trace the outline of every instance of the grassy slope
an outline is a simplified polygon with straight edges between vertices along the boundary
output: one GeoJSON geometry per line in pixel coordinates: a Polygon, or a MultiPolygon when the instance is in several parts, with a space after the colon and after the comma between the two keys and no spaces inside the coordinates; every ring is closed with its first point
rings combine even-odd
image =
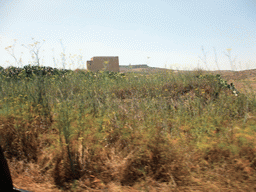
{"type": "MultiPolygon", "coordinates": [[[[104,74],[88,75],[78,72],[59,79],[49,78],[41,82],[41,101],[36,80],[30,82],[20,81],[16,82],[2,80],[1,111],[1,144],[6,151],[14,181],[18,187],[35,191],[57,191],[57,188],[77,191],[106,189],[110,191],[134,191],[138,190],[151,191],[171,191],[210,190],[217,191],[221,190],[230,191],[255,191],[255,173],[256,168],[255,153],[256,120],[255,113],[255,97],[244,86],[237,97],[228,89],[221,88],[214,79],[199,79],[195,77],[199,72],[192,72],[174,73],[162,70],[158,73],[129,73],[125,77],[111,78],[104,74]]],[[[247,86],[254,85],[254,70],[246,72],[221,72],[224,78],[242,86],[245,81],[247,86]]]]}

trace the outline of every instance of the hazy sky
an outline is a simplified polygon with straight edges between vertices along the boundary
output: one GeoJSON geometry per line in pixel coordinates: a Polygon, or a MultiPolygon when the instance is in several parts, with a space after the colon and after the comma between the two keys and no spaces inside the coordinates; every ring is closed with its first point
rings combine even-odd
{"type": "Polygon", "coordinates": [[[232,60],[238,70],[256,68],[256,0],[250,0],[0,0],[0,65],[6,67],[10,65],[21,66],[32,62],[31,53],[22,44],[27,46],[32,43],[32,37],[43,44],[39,53],[41,65],[61,68],[63,66],[60,55],[63,50],[62,44],[65,49],[66,59],[66,68],[86,68],[86,61],[95,56],[119,56],[119,65],[138,64],[147,64],[153,67],[162,67],[184,69],[193,69],[197,67],[208,69],[217,69],[214,51],[215,47],[219,69],[231,69],[229,59],[226,55],[229,47],[232,60]],[[13,39],[18,39],[14,48],[14,53],[17,59],[22,58],[22,64],[18,64],[10,54],[4,48],[14,43],[13,39]],[[202,49],[203,45],[206,55],[206,65],[202,49]],[[82,59],[76,55],[82,55],[82,59]],[[72,55],[73,59],[68,58],[72,55]]]}

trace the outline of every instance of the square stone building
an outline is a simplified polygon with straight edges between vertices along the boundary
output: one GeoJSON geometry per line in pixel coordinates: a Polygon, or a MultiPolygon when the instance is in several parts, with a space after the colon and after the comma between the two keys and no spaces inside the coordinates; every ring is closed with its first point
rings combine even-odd
{"type": "Polygon", "coordinates": [[[92,72],[102,71],[100,70],[115,72],[119,72],[119,61],[118,56],[98,56],[96,57],[92,57],[90,61],[87,61],[87,70],[94,71],[92,72]]]}

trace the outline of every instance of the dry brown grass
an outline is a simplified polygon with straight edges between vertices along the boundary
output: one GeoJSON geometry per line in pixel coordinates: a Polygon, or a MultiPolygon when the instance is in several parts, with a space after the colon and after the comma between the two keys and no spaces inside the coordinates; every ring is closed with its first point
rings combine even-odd
{"type": "MultiPolygon", "coordinates": [[[[71,148],[70,154],[75,157],[74,166],[76,174],[70,168],[68,152],[65,147],[60,147],[58,142],[59,134],[53,122],[48,122],[44,125],[53,128],[45,130],[41,128],[40,119],[34,118],[33,122],[13,117],[7,118],[1,116],[1,135],[5,138],[12,150],[5,154],[8,160],[15,187],[37,192],[42,191],[120,191],[128,192],[135,191],[256,191],[256,150],[254,141],[255,135],[246,136],[248,143],[242,146],[239,142],[239,129],[244,126],[256,126],[255,114],[250,114],[245,125],[239,120],[234,124],[239,128],[233,129],[228,121],[222,121],[223,127],[215,130],[213,134],[229,134],[230,145],[241,145],[241,149],[238,153],[212,145],[210,149],[197,150],[195,144],[191,143],[191,135],[185,126],[180,127],[182,137],[177,139],[171,135],[163,137],[161,125],[155,126],[155,132],[149,134],[148,138],[137,133],[131,134],[130,140],[121,139],[121,133],[110,132],[109,137],[105,138],[111,146],[103,148],[97,148],[97,137],[91,133],[85,138],[89,141],[85,147],[75,139],[71,142],[71,146],[75,146],[79,149],[71,148]],[[18,123],[26,130],[18,133],[13,126],[18,123]],[[128,141],[136,144],[132,146],[127,146],[128,141]],[[232,133],[225,130],[232,129],[232,133]]],[[[114,92],[118,97],[126,100],[121,105],[121,99],[114,102],[120,102],[119,109],[120,118],[134,119],[138,125],[143,124],[143,112],[136,108],[139,101],[131,99],[137,90],[125,88],[114,92]],[[133,108],[129,107],[133,102],[133,108]]],[[[256,70],[242,72],[219,72],[223,78],[233,82],[239,91],[246,91],[246,86],[252,87],[247,89],[255,91],[256,85],[255,76],[256,70]],[[244,82],[249,83],[244,86],[244,82]]],[[[184,94],[180,97],[185,100],[187,92],[192,100],[195,95],[191,87],[187,86],[165,84],[162,90],[168,90],[170,95],[173,89],[184,94]]],[[[206,94],[206,98],[213,94],[210,86],[206,85],[202,87],[206,94]]],[[[118,127],[113,117],[107,126],[118,127]]],[[[124,127],[129,130],[132,124],[127,123],[124,127]]],[[[223,136],[216,141],[217,144],[223,141],[223,136]]],[[[144,89],[145,96],[149,90],[144,89]]],[[[170,122],[169,128],[174,125],[170,122]]],[[[169,100],[174,104],[175,100],[169,100]]]]}

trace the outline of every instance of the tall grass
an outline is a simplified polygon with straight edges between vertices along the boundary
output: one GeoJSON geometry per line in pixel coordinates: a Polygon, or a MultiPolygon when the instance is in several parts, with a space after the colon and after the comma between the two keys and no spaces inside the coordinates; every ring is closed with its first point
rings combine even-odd
{"type": "Polygon", "coordinates": [[[5,72],[0,75],[1,87],[0,99],[1,143],[9,158],[14,157],[24,161],[37,163],[40,167],[40,173],[49,174],[58,186],[67,187],[66,183],[75,180],[88,181],[85,188],[105,188],[113,182],[118,185],[133,186],[139,185],[143,190],[150,183],[159,182],[169,190],[179,187],[194,186],[206,186],[208,180],[219,183],[219,187],[227,187],[226,181],[231,179],[238,182],[251,183],[256,168],[255,155],[255,109],[256,103],[254,94],[245,93],[234,94],[234,86],[226,82],[218,75],[206,74],[202,71],[175,73],[171,70],[157,73],[111,73],[103,71],[94,73],[83,70],[78,70],[50,75],[37,74],[33,71],[32,76],[27,77],[21,72],[15,77],[8,77],[5,72]],[[217,175],[225,173],[228,178],[224,179],[217,175]],[[239,174],[245,176],[240,178],[239,174]]]}

